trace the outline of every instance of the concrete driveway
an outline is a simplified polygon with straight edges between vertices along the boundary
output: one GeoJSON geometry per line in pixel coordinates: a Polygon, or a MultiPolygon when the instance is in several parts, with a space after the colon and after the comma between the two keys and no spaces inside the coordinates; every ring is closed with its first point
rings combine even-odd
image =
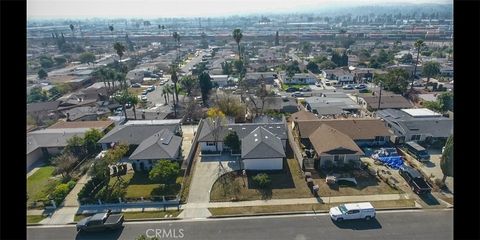
{"type": "MultiPolygon", "coordinates": [[[[440,166],[441,154],[441,150],[431,149],[427,150],[430,154],[430,161],[423,164],[418,164],[420,165],[422,170],[426,172],[429,175],[433,175],[435,179],[441,179],[443,178],[443,174],[440,166]]],[[[445,183],[452,194],[454,191],[453,177],[447,177],[445,183]]]]}

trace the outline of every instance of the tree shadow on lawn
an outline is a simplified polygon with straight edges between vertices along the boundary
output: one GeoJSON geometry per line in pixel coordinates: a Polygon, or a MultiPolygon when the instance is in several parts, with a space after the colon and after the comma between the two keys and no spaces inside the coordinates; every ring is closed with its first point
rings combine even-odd
{"type": "Polygon", "coordinates": [[[295,185],[291,174],[287,165],[286,170],[272,171],[248,171],[247,169],[247,174],[248,188],[251,189],[260,189],[255,183],[253,179],[253,177],[260,173],[267,173],[271,180],[270,187],[272,189],[282,189],[295,188],[295,185]]]}

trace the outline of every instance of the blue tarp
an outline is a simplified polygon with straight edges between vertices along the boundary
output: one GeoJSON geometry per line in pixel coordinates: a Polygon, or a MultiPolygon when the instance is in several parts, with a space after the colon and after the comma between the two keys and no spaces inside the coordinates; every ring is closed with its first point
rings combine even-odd
{"type": "Polygon", "coordinates": [[[401,156],[392,156],[388,157],[379,157],[378,160],[379,160],[389,167],[393,169],[399,169],[403,164],[403,160],[401,156]]]}

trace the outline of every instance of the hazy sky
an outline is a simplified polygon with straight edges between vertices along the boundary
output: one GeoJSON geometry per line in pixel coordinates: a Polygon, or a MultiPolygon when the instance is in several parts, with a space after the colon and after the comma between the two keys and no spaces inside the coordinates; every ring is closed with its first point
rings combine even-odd
{"type": "Polygon", "coordinates": [[[222,0],[112,0],[27,0],[27,16],[29,19],[36,18],[88,18],[97,17],[106,18],[129,17],[155,18],[162,17],[182,17],[215,16],[230,15],[234,14],[291,12],[336,5],[361,5],[383,3],[450,3],[452,0],[222,0]]]}

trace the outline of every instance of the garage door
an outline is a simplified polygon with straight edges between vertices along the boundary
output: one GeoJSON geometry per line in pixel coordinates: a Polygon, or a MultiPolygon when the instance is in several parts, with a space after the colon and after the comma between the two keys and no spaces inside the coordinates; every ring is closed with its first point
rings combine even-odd
{"type": "Polygon", "coordinates": [[[283,169],[283,159],[281,158],[273,158],[271,159],[243,159],[243,161],[245,169],[250,170],[279,170],[283,169]]]}

